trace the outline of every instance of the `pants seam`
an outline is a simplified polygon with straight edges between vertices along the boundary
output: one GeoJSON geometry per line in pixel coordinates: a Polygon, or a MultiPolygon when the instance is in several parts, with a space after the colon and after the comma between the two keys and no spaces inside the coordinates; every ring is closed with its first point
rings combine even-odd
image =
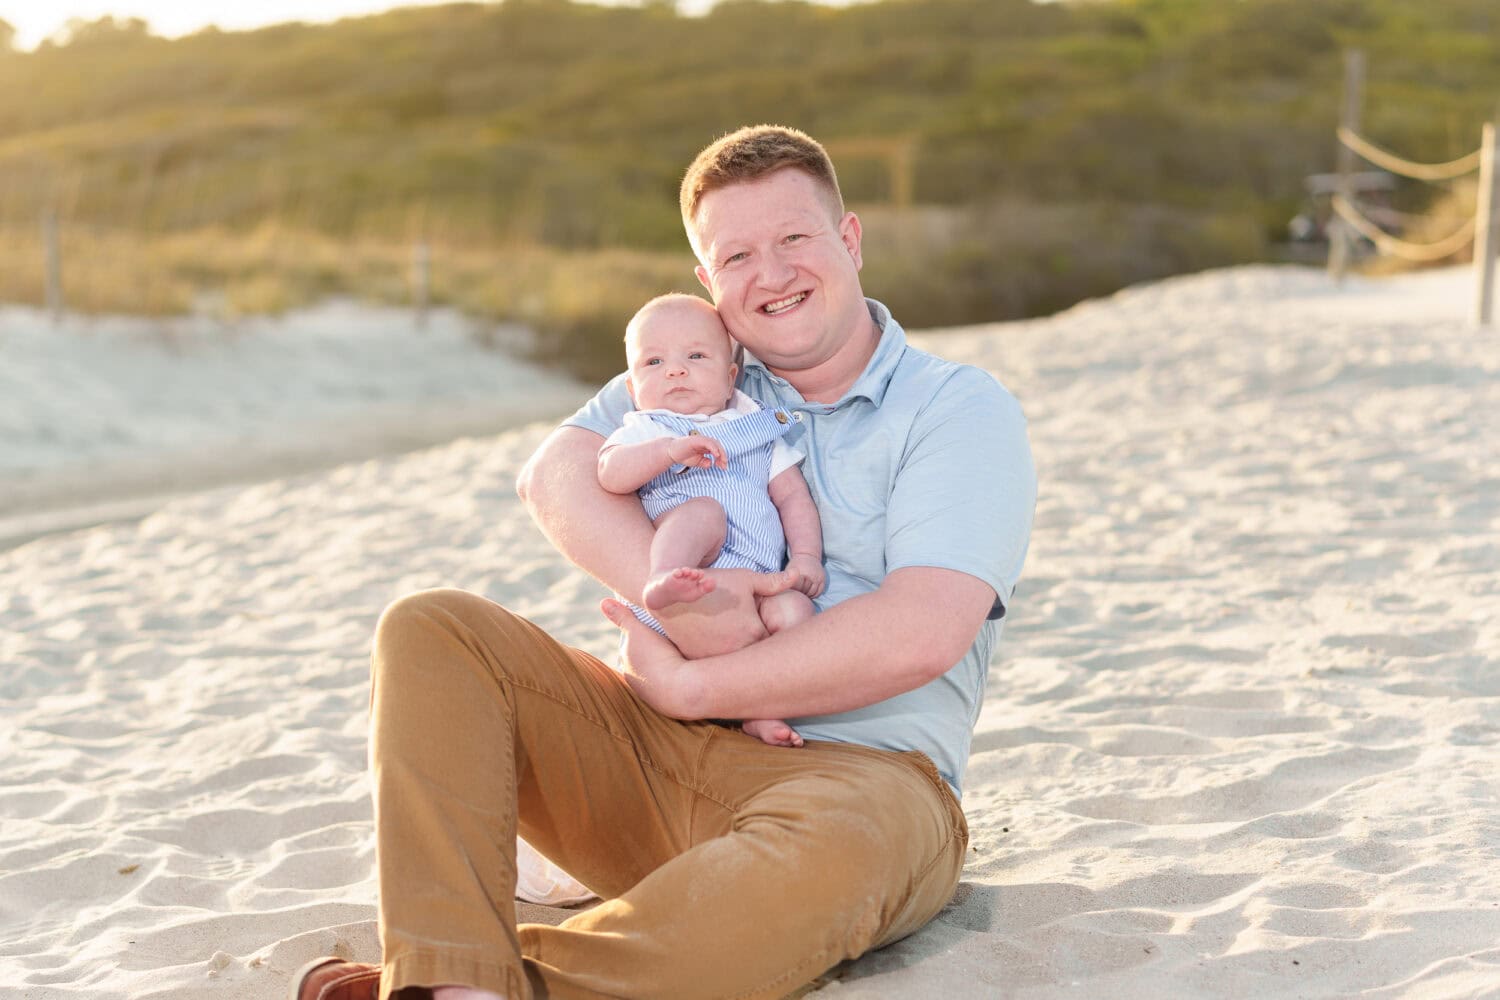
{"type": "MultiPolygon", "coordinates": [[[[517,688],[547,699],[580,719],[588,722],[619,743],[630,748],[634,757],[643,765],[687,791],[710,800],[728,810],[733,811],[732,806],[703,788],[700,782],[685,779],[675,771],[667,768],[643,752],[638,744],[580,707],[548,691],[507,675],[502,683],[509,683],[517,688]]],[[[715,733],[709,733],[700,750],[694,766],[701,772],[701,762],[715,733]]]]}

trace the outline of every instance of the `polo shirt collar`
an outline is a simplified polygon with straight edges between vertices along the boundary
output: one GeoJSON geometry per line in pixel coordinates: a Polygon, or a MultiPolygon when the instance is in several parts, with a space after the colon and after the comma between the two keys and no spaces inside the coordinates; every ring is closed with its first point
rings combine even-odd
{"type": "MultiPolygon", "coordinates": [[[[903,329],[883,304],[871,298],[865,299],[872,320],[881,332],[875,351],[862,374],[835,407],[861,397],[867,399],[877,407],[881,406],[888,387],[906,347],[906,337],[903,329]]],[[[746,350],[743,359],[744,368],[759,367],[769,379],[775,377],[752,353],[746,350]]]]}

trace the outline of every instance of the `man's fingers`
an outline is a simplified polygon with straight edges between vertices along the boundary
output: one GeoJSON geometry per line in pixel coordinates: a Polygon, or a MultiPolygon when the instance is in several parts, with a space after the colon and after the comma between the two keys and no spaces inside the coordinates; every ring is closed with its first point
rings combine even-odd
{"type": "Polygon", "coordinates": [[[604,598],[600,604],[600,609],[610,621],[626,633],[629,643],[637,647],[643,652],[651,649],[653,644],[671,647],[670,641],[638,619],[634,613],[623,603],[613,598],[604,598]]]}
{"type": "Polygon", "coordinates": [[[600,604],[600,609],[611,622],[633,636],[640,631],[655,634],[650,628],[640,621],[630,609],[623,603],[613,598],[604,598],[600,604]]]}

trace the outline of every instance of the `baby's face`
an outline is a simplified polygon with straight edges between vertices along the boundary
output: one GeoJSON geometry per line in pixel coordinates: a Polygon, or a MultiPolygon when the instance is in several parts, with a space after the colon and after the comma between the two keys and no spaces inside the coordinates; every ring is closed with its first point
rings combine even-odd
{"type": "Polygon", "coordinates": [[[637,409],[664,409],[683,414],[713,413],[725,408],[732,395],[737,369],[732,360],[733,352],[731,341],[716,313],[705,304],[704,308],[673,306],[653,310],[638,320],[627,341],[630,389],[637,409]]]}

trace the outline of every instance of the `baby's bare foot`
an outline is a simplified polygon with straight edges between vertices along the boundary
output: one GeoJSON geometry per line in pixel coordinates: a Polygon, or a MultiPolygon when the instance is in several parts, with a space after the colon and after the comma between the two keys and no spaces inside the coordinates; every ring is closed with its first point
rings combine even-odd
{"type": "Polygon", "coordinates": [[[785,721],[779,720],[746,720],[741,727],[743,731],[769,745],[791,747],[800,747],[804,745],[803,738],[792,729],[785,721]]]}
{"type": "Polygon", "coordinates": [[[660,574],[647,583],[643,593],[644,604],[649,609],[655,610],[674,604],[696,601],[714,590],[716,585],[714,580],[701,569],[692,567],[681,567],[666,573],[660,574]]]}

